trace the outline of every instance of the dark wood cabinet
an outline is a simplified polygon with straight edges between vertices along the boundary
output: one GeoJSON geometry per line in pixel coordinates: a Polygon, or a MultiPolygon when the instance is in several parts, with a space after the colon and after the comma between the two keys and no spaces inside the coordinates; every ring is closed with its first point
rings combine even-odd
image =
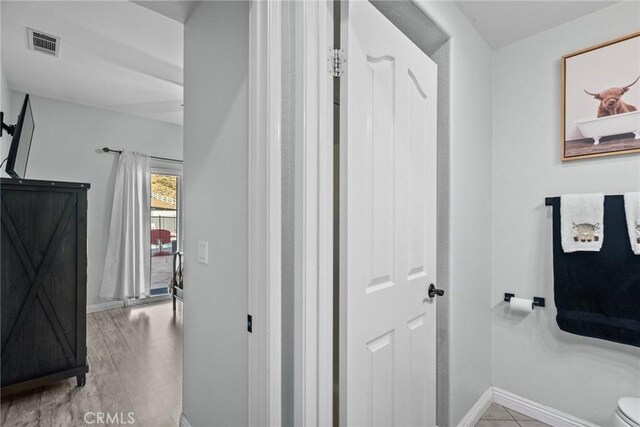
{"type": "Polygon", "coordinates": [[[38,386],[54,381],[75,376],[79,385],[83,385],[88,368],[86,357],[86,293],[87,271],[87,194],[90,184],[45,181],[2,179],[0,183],[1,203],[1,233],[0,237],[1,279],[1,382],[3,395],[38,386]]]}

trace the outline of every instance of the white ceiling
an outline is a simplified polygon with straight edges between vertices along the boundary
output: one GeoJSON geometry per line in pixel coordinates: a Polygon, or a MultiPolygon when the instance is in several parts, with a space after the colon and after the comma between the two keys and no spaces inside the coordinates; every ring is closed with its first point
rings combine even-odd
{"type": "Polygon", "coordinates": [[[191,14],[199,1],[182,0],[172,1],[168,1],[164,0],[160,1],[156,0],[129,0],[133,2],[163,15],[183,24],[184,24],[191,14]]]}
{"type": "Polygon", "coordinates": [[[2,1],[1,33],[2,65],[10,86],[14,90],[140,116],[182,125],[183,81],[183,24],[129,1],[40,1],[8,2],[2,1]],[[59,58],[27,49],[27,27],[61,37],[59,58]]]}
{"type": "Polygon", "coordinates": [[[500,48],[535,34],[570,21],[616,3],[616,1],[454,1],[459,8],[493,49],[500,48]]]}

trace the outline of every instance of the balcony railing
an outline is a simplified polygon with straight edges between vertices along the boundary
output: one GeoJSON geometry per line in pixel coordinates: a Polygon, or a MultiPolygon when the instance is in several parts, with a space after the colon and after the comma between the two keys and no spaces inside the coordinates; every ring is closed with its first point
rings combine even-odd
{"type": "Polygon", "coordinates": [[[169,204],[174,207],[176,207],[176,199],[159,193],[154,192],[153,191],[151,195],[153,199],[154,199],[165,202],[169,204]]]}

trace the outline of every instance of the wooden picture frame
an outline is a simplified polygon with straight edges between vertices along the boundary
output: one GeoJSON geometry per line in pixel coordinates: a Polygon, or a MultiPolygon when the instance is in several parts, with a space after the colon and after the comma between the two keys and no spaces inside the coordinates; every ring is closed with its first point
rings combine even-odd
{"type": "Polygon", "coordinates": [[[640,32],[637,32],[565,55],[561,58],[562,74],[562,146],[561,157],[562,161],[635,153],[640,153],[640,32]]]}

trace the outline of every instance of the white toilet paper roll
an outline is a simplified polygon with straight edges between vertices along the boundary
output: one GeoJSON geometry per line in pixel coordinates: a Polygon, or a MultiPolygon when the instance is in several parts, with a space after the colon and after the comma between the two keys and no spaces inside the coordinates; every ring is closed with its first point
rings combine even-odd
{"type": "Polygon", "coordinates": [[[510,300],[510,306],[511,310],[518,312],[525,313],[529,313],[533,311],[533,301],[530,299],[526,299],[522,298],[512,297],[510,300]]]}

